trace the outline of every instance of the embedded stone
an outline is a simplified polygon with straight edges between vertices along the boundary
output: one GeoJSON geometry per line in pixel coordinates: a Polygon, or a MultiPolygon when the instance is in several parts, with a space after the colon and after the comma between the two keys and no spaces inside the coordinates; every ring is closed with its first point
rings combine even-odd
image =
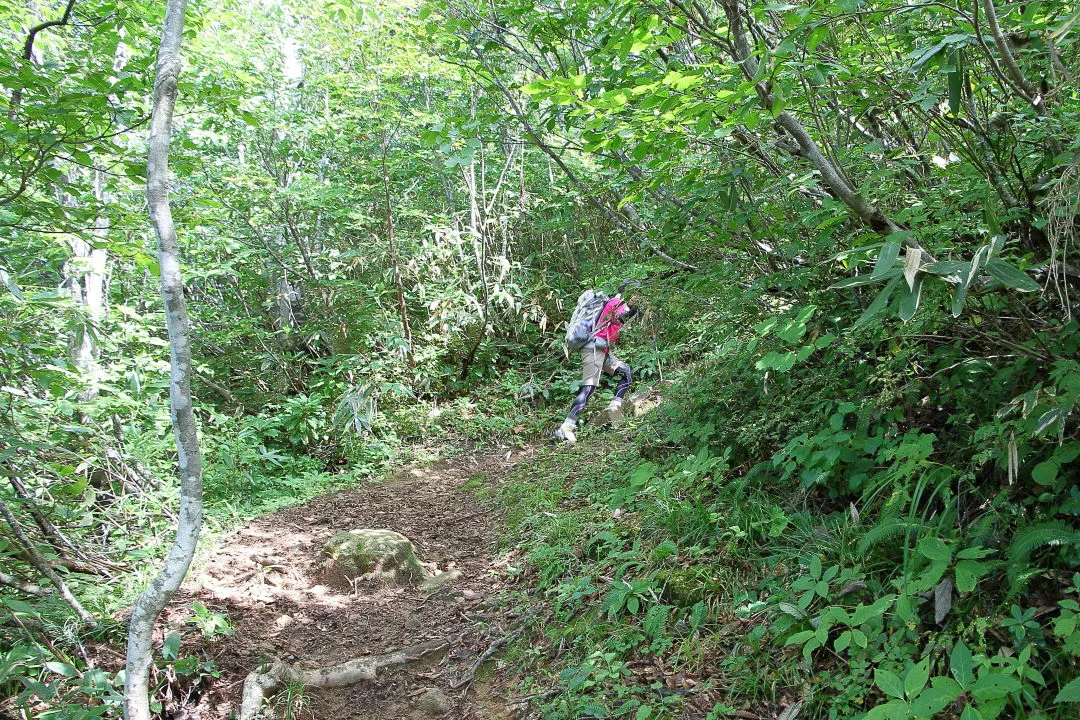
{"type": "Polygon", "coordinates": [[[423,692],[416,700],[417,708],[429,716],[434,717],[440,717],[445,715],[449,712],[451,708],[449,700],[443,691],[437,688],[427,688],[423,692]]]}
{"type": "Polygon", "coordinates": [[[453,582],[461,577],[462,573],[456,569],[451,569],[435,575],[424,580],[420,587],[422,594],[427,595],[433,594],[441,589],[446,585],[453,582]]]}
{"type": "Polygon", "coordinates": [[[386,529],[357,529],[338,533],[326,545],[323,550],[326,566],[331,572],[350,581],[366,581],[385,584],[409,584],[419,581],[425,574],[412,542],[402,534],[386,529]]]}

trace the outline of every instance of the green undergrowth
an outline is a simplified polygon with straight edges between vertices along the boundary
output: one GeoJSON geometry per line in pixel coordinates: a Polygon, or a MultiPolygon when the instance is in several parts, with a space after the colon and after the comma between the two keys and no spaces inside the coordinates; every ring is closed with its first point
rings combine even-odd
{"type": "MultiPolygon", "coordinates": [[[[100,623],[95,630],[73,620],[70,608],[57,597],[49,596],[30,602],[8,594],[0,595],[0,604],[10,619],[0,624],[0,692],[11,699],[0,708],[36,709],[40,717],[86,718],[119,716],[123,682],[115,657],[89,665],[86,658],[110,647],[122,647],[126,628],[122,612],[152,579],[172,537],[176,499],[173,441],[167,425],[167,406],[158,398],[146,401],[126,421],[122,440],[125,463],[162,482],[162,487],[127,488],[113,481],[119,470],[105,463],[108,437],[96,431],[114,410],[114,396],[105,394],[91,403],[53,406],[23,418],[27,437],[47,433],[64,421],[86,425],[87,460],[79,467],[56,461],[40,466],[55,479],[49,508],[71,524],[71,538],[82,541],[84,550],[119,567],[105,576],[65,573],[65,582],[100,623]],[[41,633],[51,639],[47,644],[36,640],[41,633]],[[107,533],[99,530],[107,513],[107,533]]],[[[333,398],[296,395],[252,415],[200,406],[205,514],[198,553],[191,570],[198,573],[202,556],[230,530],[250,520],[346,488],[384,480],[402,467],[470,453],[508,443],[517,444],[549,422],[537,403],[524,405],[526,413],[513,414],[520,403],[514,395],[519,377],[512,374],[478,393],[435,403],[409,398],[397,404],[388,401],[371,410],[368,424],[359,426],[334,414],[333,398]]],[[[200,640],[229,633],[236,618],[224,617],[194,602],[180,626],[166,628],[167,643],[156,649],[154,711],[165,713],[194,701],[220,673],[200,640]]],[[[0,559],[6,559],[14,548],[0,535],[0,559]]],[[[44,455],[52,451],[44,441],[38,450],[44,455]]]]}
{"type": "MultiPolygon", "coordinates": [[[[1076,668],[1080,650],[1080,538],[1076,531],[1075,439],[1039,437],[1033,420],[1053,408],[998,408],[973,391],[985,366],[946,377],[954,393],[932,409],[908,398],[920,388],[899,382],[909,361],[901,342],[857,373],[855,382],[881,388],[855,402],[838,358],[866,355],[855,342],[837,343],[831,373],[824,362],[774,378],[766,392],[757,362],[765,333],[749,331],[741,342],[722,346],[687,369],[660,410],[615,430],[584,427],[576,448],[549,446],[503,484],[483,490],[507,509],[508,532],[503,542],[520,580],[515,601],[539,608],[536,633],[513,648],[511,662],[544,718],[619,717],[733,717],[748,711],[763,717],[802,702],[801,718],[1071,718],[1080,699],[1076,668]],[[1005,422],[1021,460],[1001,463],[992,448],[1005,422]]],[[[1057,403],[1075,387],[1075,369],[1059,374],[1047,395],[1057,403]]],[[[1019,383],[1024,370],[1011,365],[995,382],[1019,383]]]]}

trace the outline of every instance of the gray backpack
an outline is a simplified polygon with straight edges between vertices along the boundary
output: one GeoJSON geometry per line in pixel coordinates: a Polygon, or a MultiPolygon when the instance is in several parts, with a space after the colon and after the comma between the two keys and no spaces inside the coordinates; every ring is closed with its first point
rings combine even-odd
{"type": "Polygon", "coordinates": [[[572,351],[579,351],[593,338],[594,326],[604,307],[610,298],[602,292],[591,290],[585,290],[579,297],[575,308],[567,325],[565,340],[567,348],[572,351]]]}

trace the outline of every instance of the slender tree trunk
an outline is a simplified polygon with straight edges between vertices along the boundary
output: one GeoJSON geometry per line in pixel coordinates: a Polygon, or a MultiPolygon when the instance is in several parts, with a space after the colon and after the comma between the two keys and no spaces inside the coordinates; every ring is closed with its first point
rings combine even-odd
{"type": "MultiPolygon", "coordinates": [[[[546,154],[549,159],[548,167],[550,184],[555,184],[553,164],[558,166],[565,176],[579,189],[585,201],[605,215],[610,221],[621,229],[643,234],[644,228],[632,224],[624,217],[617,213],[595,198],[587,186],[573,172],[560,157],[542,138],[539,133],[529,122],[526,114],[509,89],[499,78],[495,70],[478,50],[476,56],[479,62],[488,74],[489,79],[494,83],[509,103],[511,110],[534,145],[546,154]]],[[[665,261],[683,270],[698,271],[698,267],[675,258],[669,255],[654,244],[649,243],[648,247],[656,255],[665,261]]]]}
{"type": "Polygon", "coordinates": [[[387,154],[390,141],[389,136],[385,136],[382,143],[381,154],[386,220],[386,231],[391,255],[392,267],[403,330],[408,350],[408,359],[410,367],[414,364],[412,333],[408,318],[407,309],[394,234],[391,194],[387,166],[387,154]]]}
{"type": "MultiPolygon", "coordinates": [[[[1000,26],[993,0],[982,0],[983,9],[996,46],[1006,67],[1009,76],[1015,84],[1015,88],[1020,95],[1031,104],[1033,108],[1040,117],[1048,117],[1045,100],[1025,75],[1012,52],[1005,34],[1000,26]]],[[[1056,156],[1061,154],[1061,148],[1054,135],[1048,135],[1046,142],[1052,153],[1056,156]]],[[[979,2],[975,2],[975,9],[977,13],[979,2]]],[[[978,17],[976,13],[975,22],[977,26],[978,17]]]]}
{"type": "Polygon", "coordinates": [[[202,463],[190,388],[192,373],[189,324],[184,299],[177,236],[169,205],[168,190],[168,158],[172,116],[176,101],[180,61],[179,53],[187,0],[168,0],[158,58],[149,144],[147,198],[151,218],[158,240],[161,283],[169,338],[171,367],[170,390],[171,411],[177,448],[180,480],[180,507],[177,534],[159,573],[150,586],[136,599],[132,612],[128,635],[124,715],[127,720],[150,720],[148,680],[152,659],[152,634],[156,619],[185,577],[196,547],[202,521],[202,463]]]}

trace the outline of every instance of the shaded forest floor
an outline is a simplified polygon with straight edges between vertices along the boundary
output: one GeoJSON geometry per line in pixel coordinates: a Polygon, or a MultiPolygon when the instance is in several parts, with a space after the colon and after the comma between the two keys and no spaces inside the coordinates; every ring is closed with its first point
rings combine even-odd
{"type": "MultiPolygon", "coordinates": [[[[204,644],[197,652],[213,660],[221,677],[204,681],[198,701],[175,698],[182,707],[173,717],[227,718],[238,709],[244,678],[265,661],[283,661],[302,668],[324,667],[355,658],[386,653],[443,638],[450,644],[446,650],[407,665],[382,671],[378,680],[336,690],[307,688],[300,693],[284,692],[276,698],[275,717],[406,719],[429,717],[419,700],[429,688],[440,689],[448,701],[447,718],[509,718],[510,692],[499,683],[498,663],[485,665],[471,682],[460,682],[484,652],[508,633],[516,620],[513,609],[500,607],[496,598],[507,579],[496,557],[496,541],[502,525],[496,511],[480,505],[473,489],[531,459],[533,448],[519,448],[404,470],[388,481],[345,490],[252,521],[222,540],[184,586],[168,612],[172,628],[190,618],[195,601],[230,620],[235,632],[204,644]],[[388,528],[410,537],[429,572],[457,570],[462,576],[426,599],[416,587],[353,587],[320,572],[321,549],[336,532],[360,528],[388,528]]],[[[196,632],[189,632],[183,648],[204,642],[196,632]]]]}

